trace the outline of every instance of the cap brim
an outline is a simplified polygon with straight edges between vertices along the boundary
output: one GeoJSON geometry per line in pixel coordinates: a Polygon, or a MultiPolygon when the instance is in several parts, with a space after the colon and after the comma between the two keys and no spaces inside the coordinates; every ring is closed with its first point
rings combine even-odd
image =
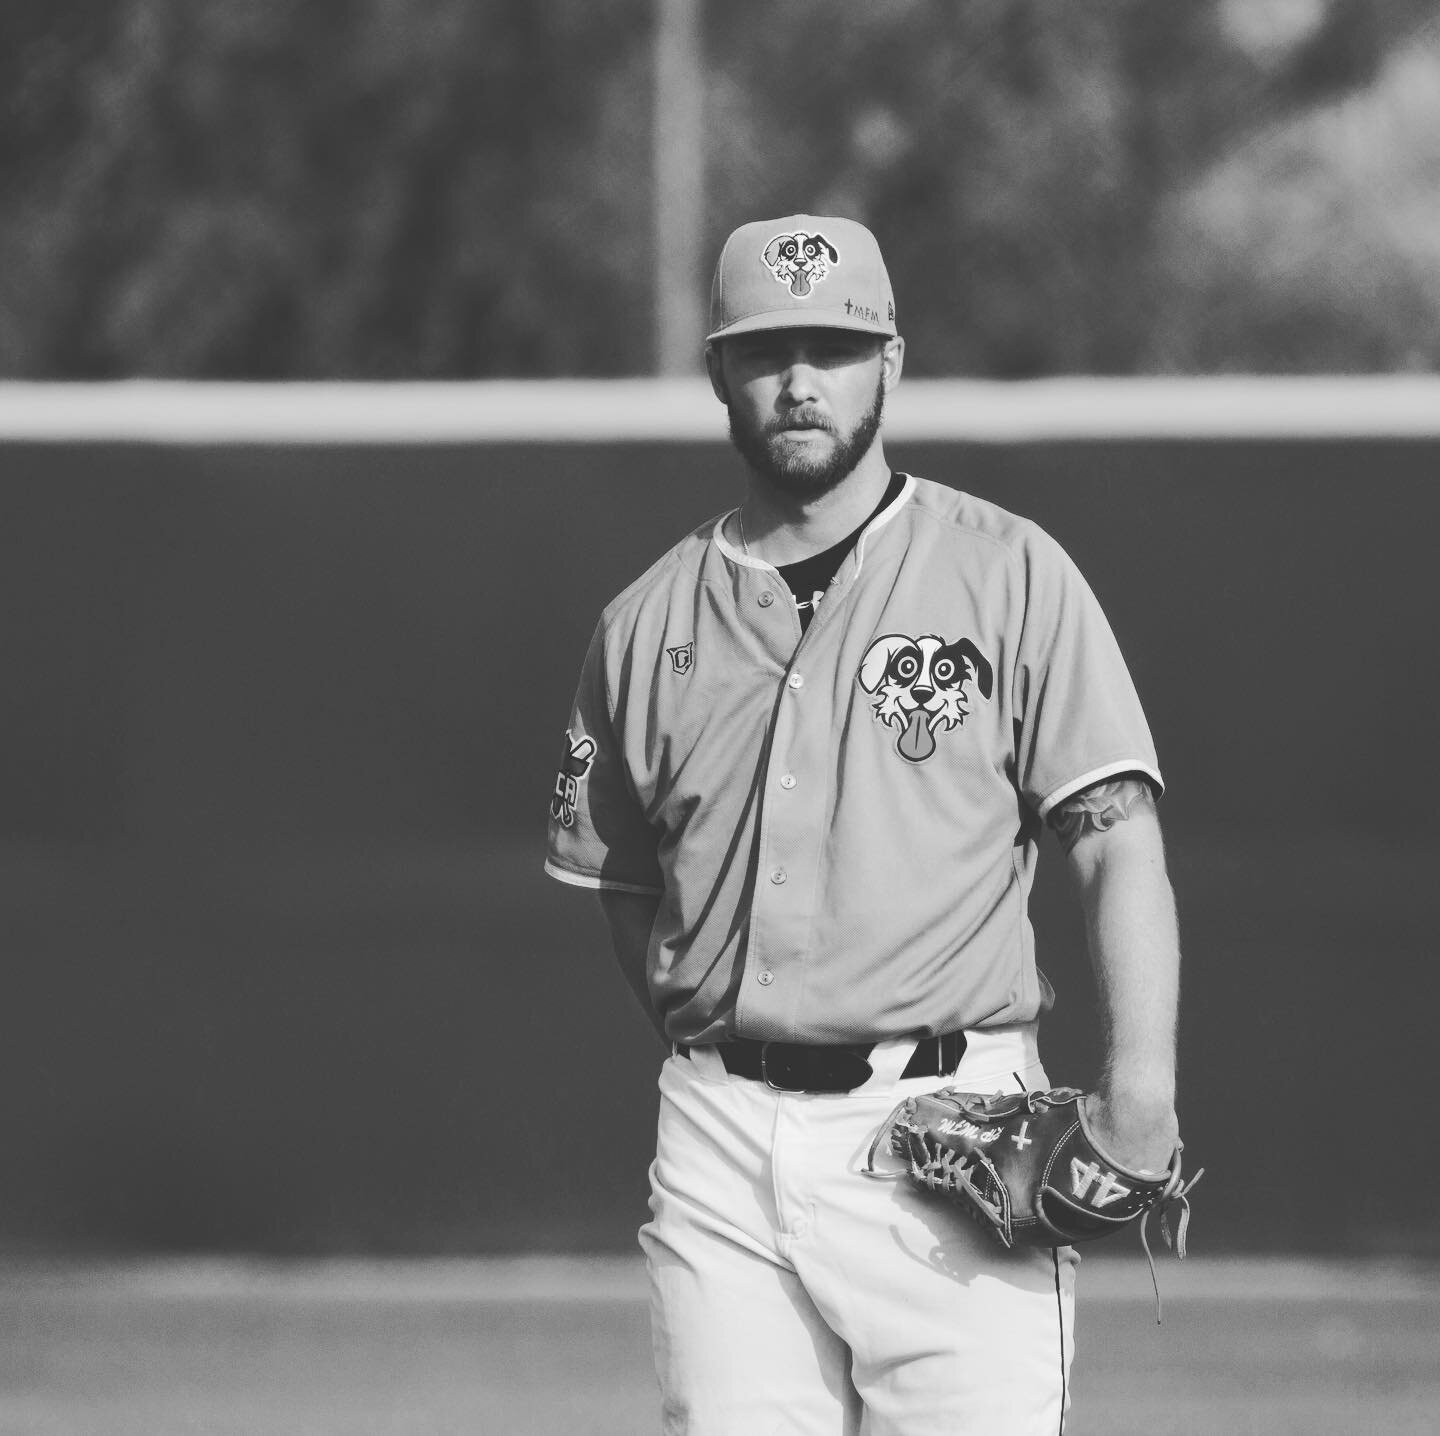
{"type": "Polygon", "coordinates": [[[787,307],[781,309],[751,314],[713,331],[706,336],[706,342],[745,333],[792,328],[830,328],[863,333],[889,338],[897,337],[896,326],[864,322],[838,311],[826,309],[806,310],[787,307]]]}

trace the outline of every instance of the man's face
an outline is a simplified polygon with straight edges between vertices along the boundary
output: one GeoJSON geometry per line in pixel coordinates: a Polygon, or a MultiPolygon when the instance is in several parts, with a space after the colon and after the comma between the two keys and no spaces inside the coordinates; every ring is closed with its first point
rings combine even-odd
{"type": "Polygon", "coordinates": [[[744,334],[718,341],[709,357],[712,380],[729,413],[731,440],[747,464],[779,489],[800,498],[815,498],[838,485],[868,452],[880,428],[885,392],[898,374],[899,341],[847,330],[794,328],[744,334]]]}

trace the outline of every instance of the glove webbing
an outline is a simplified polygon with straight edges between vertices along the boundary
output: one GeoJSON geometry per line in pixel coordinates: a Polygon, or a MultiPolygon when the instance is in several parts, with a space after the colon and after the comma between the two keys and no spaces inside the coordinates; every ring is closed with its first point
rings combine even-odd
{"type": "Polygon", "coordinates": [[[980,1153],[966,1155],[947,1148],[921,1165],[909,1157],[913,1176],[929,1190],[951,1196],[962,1189],[984,1214],[961,1202],[960,1209],[983,1227],[988,1216],[994,1234],[1008,1250],[1013,1246],[1009,1192],[980,1153]],[[983,1189],[973,1179],[973,1175],[989,1176],[983,1189]]]}

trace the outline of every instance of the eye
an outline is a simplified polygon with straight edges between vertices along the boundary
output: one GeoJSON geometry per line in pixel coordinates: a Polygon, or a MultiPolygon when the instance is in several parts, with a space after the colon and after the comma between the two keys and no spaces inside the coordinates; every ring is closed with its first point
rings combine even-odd
{"type": "Polygon", "coordinates": [[[778,367],[781,358],[775,334],[767,331],[753,336],[740,336],[733,340],[734,351],[741,363],[766,370],[778,367]]]}
{"type": "Polygon", "coordinates": [[[919,661],[914,655],[906,654],[897,659],[895,670],[898,677],[908,682],[914,679],[919,671],[919,661]]]}
{"type": "Polygon", "coordinates": [[[933,672],[937,682],[948,683],[956,676],[956,666],[952,659],[942,658],[933,665],[933,672]]]}
{"type": "Polygon", "coordinates": [[[782,245],[781,253],[787,258],[793,258],[797,251],[798,245],[792,240],[782,245]]]}

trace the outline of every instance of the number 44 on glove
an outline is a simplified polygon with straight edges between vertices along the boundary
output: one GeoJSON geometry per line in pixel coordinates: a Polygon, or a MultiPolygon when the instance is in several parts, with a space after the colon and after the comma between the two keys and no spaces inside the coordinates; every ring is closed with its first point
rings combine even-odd
{"type": "Polygon", "coordinates": [[[984,1096],[948,1088],[908,1098],[888,1116],[871,1146],[865,1173],[876,1178],[907,1177],[921,1189],[948,1197],[1009,1249],[1017,1245],[1055,1247],[1104,1237],[1139,1219],[1141,1244],[1149,1261],[1160,1321],[1160,1296],[1146,1229],[1150,1213],[1158,1209],[1164,1242],[1184,1258],[1190,1192],[1203,1174],[1202,1168],[1187,1183],[1181,1179],[1181,1144],[1177,1143],[1164,1173],[1137,1172],[1112,1159],[1097,1143],[1086,1120],[1085,1095],[1075,1087],[984,1096]],[[891,1153],[907,1164],[904,1173],[877,1172],[874,1158],[887,1137],[891,1153]],[[1172,1241],[1168,1218],[1172,1207],[1181,1209],[1172,1241]]]}

